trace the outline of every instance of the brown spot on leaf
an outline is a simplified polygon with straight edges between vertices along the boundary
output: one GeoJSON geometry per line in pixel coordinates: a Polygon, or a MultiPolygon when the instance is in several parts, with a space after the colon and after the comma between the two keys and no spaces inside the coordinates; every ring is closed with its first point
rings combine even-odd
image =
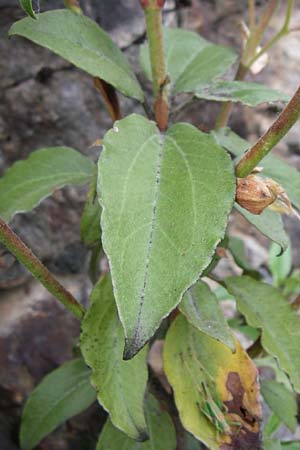
{"type": "Polygon", "coordinates": [[[227,408],[227,415],[231,418],[233,423],[231,427],[234,431],[231,437],[231,443],[222,445],[220,450],[260,450],[262,447],[260,431],[260,421],[259,417],[254,416],[252,412],[248,410],[246,398],[247,394],[242,383],[239,373],[235,372],[229,372],[226,384],[226,388],[231,395],[231,399],[224,402],[227,408]]]}

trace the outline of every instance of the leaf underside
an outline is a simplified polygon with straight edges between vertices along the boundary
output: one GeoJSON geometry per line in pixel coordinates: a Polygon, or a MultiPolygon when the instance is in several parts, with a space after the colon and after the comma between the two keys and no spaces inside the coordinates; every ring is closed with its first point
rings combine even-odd
{"type": "Polygon", "coordinates": [[[141,116],[132,115],[114,124],[114,129],[108,132],[104,139],[104,148],[99,161],[99,177],[98,188],[102,210],[101,220],[103,247],[109,259],[116,300],[126,339],[125,358],[130,358],[149,340],[161,322],[180,301],[183,294],[199,277],[204,268],[209,264],[216,246],[224,234],[228,216],[233,204],[235,183],[231,161],[223,150],[214,144],[212,139],[189,124],[176,124],[162,137],[153,123],[141,116]]]}

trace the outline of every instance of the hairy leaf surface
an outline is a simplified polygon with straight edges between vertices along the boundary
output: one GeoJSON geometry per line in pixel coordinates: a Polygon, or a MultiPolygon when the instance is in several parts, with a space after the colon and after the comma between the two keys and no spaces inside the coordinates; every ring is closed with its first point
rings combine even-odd
{"type": "Polygon", "coordinates": [[[30,211],[42,200],[51,194],[55,189],[60,188],[67,184],[71,184],[78,185],[88,183],[95,174],[95,164],[77,151],[67,147],[51,147],[38,150],[31,153],[28,159],[18,161],[9,168],[0,180],[0,215],[4,220],[9,221],[15,213],[30,211]]]}
{"type": "Polygon", "coordinates": [[[115,123],[115,127],[107,133],[104,139],[104,148],[100,158],[98,188],[102,210],[101,222],[103,247],[109,258],[115,295],[121,321],[124,327],[126,340],[125,357],[130,358],[145,344],[154,333],[163,319],[180,301],[184,292],[197,280],[212,258],[215,247],[224,235],[228,215],[232,207],[235,185],[231,162],[227,154],[206,134],[187,124],[176,124],[164,135],[160,135],[154,123],[139,115],[132,115],[115,123]]]}
{"type": "Polygon", "coordinates": [[[262,103],[269,102],[275,102],[279,101],[288,102],[290,97],[286,94],[277,90],[272,89],[258,83],[254,83],[237,81],[220,81],[200,88],[195,92],[196,98],[209,100],[227,102],[225,101],[240,102],[249,106],[256,106],[262,103]]]}
{"type": "Polygon", "coordinates": [[[66,363],[46,376],[38,386],[33,390],[26,403],[23,411],[20,435],[20,443],[23,450],[30,450],[35,447],[42,439],[69,418],[87,409],[96,399],[96,393],[90,384],[89,380],[91,372],[80,358],[66,363]]]}
{"type": "Polygon", "coordinates": [[[68,10],[56,10],[42,13],[38,15],[38,20],[34,21],[29,18],[25,18],[13,24],[9,32],[9,36],[16,35],[22,36],[44,47],[49,49],[91,75],[103,79],[127,96],[143,101],[143,93],[139,84],[125,57],[106,32],[98,26],[98,24],[86,16],[81,14],[77,14],[68,10]]]}
{"type": "Polygon", "coordinates": [[[211,291],[206,283],[200,280],[196,284],[189,289],[184,295],[179,307],[180,311],[185,315],[188,321],[198,329],[209,336],[222,342],[232,350],[235,349],[234,339],[220,306],[215,294],[211,291]]]}
{"type": "Polygon", "coordinates": [[[245,317],[249,325],[262,329],[262,344],[266,351],[277,358],[282,369],[289,374],[291,380],[296,391],[300,393],[300,360],[299,356],[300,336],[300,320],[282,295],[279,290],[265,283],[254,280],[246,276],[240,277],[230,277],[225,280],[227,288],[231,294],[236,297],[238,308],[245,317]]]}
{"type": "MultiPolygon", "coordinates": [[[[225,73],[237,57],[231,49],[217,45],[212,44],[194,32],[178,29],[164,28],[164,49],[167,73],[170,79],[171,86],[171,90],[174,94],[181,92],[192,92],[212,82],[212,80],[225,73]]],[[[140,56],[140,62],[143,69],[150,80],[151,78],[151,69],[148,43],[141,47],[140,56]]]]}
{"type": "Polygon", "coordinates": [[[81,346],[82,352],[86,362],[93,370],[91,381],[97,392],[97,398],[104,409],[108,411],[113,424],[133,439],[144,440],[146,436],[146,426],[143,408],[144,395],[147,381],[147,367],[146,363],[147,353],[146,348],[130,361],[124,361],[122,357],[123,349],[123,332],[115,304],[110,276],[106,275],[94,288],[91,295],[91,305],[82,323],[81,346]]]}

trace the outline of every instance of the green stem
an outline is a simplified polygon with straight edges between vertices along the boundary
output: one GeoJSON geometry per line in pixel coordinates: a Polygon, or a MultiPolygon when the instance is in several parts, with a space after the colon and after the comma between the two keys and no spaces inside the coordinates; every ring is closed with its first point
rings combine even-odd
{"type": "MultiPolygon", "coordinates": [[[[229,101],[224,103],[223,103],[220,109],[216,119],[215,125],[215,129],[219,129],[226,126],[232,112],[233,106],[233,102],[229,101]]],[[[236,81],[242,81],[249,70],[241,61],[238,68],[236,75],[234,79],[236,81]]]]}
{"type": "Polygon", "coordinates": [[[284,23],[280,31],[257,53],[255,55],[246,65],[250,68],[253,64],[253,63],[265,53],[273,46],[274,46],[277,41],[284,36],[289,33],[289,26],[293,8],[294,0],[288,0],[288,4],[284,23]]]}
{"type": "MultiPolygon", "coordinates": [[[[255,3],[251,0],[248,1],[249,9],[250,35],[242,55],[240,64],[237,73],[235,77],[235,81],[242,81],[256,60],[266,52],[283,36],[289,32],[289,25],[291,17],[294,0],[288,0],[285,20],[282,29],[256,54],[256,50],[262,38],[266,28],[278,4],[278,0],[270,0],[270,1],[257,27],[254,27],[255,15],[255,3]]],[[[226,126],[232,112],[233,106],[233,102],[226,102],[221,107],[218,114],[215,125],[215,130],[226,126]]]]}
{"type": "Polygon", "coordinates": [[[32,274],[47,290],[79,319],[82,319],[85,313],[85,309],[80,304],[73,296],[70,292],[65,289],[51,273],[23,242],[4,221],[0,217],[0,240],[8,249],[32,274]]]}
{"type": "Polygon", "coordinates": [[[168,81],[164,56],[163,40],[162,11],[164,0],[140,0],[145,13],[147,36],[149,44],[150,62],[151,60],[153,86],[154,100],[154,110],[156,122],[161,130],[166,130],[168,123],[168,116],[169,112],[168,101],[168,81]]]}
{"type": "Polygon", "coordinates": [[[236,173],[237,177],[244,177],[250,174],[257,165],[283,137],[300,117],[300,87],[299,87],[288,104],[269,129],[256,143],[253,147],[248,150],[236,166],[236,173]]]}

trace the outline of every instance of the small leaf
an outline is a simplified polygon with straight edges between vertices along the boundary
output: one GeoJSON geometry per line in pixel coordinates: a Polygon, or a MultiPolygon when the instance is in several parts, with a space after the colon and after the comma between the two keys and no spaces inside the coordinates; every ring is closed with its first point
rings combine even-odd
{"type": "Polygon", "coordinates": [[[287,389],[284,385],[274,380],[261,380],[260,384],[261,388],[261,392],[266,402],[270,408],[281,421],[293,432],[295,431],[297,424],[296,415],[297,417],[297,404],[294,396],[292,392],[287,389]]]}
{"type": "Polygon", "coordinates": [[[189,289],[184,295],[179,307],[180,311],[184,314],[189,322],[198,329],[209,336],[227,345],[231,350],[235,350],[234,340],[232,334],[215,295],[203,281],[199,280],[196,284],[189,289]]]}
{"type": "Polygon", "coordinates": [[[256,106],[262,103],[279,101],[288,102],[290,98],[287,94],[267,87],[261,84],[255,83],[236,81],[220,81],[200,88],[195,93],[196,97],[201,99],[227,102],[225,101],[239,102],[249,106],[256,106]]]}
{"type": "Polygon", "coordinates": [[[22,8],[28,15],[29,16],[34,19],[37,19],[37,17],[33,9],[32,2],[32,0],[19,0],[19,2],[22,8]]]}
{"type": "Polygon", "coordinates": [[[81,350],[87,364],[92,368],[93,372],[91,380],[97,391],[97,398],[104,409],[108,411],[113,424],[133,439],[144,440],[146,436],[146,425],[143,410],[144,394],[147,381],[147,367],[146,363],[147,353],[146,348],[130,361],[124,361],[122,357],[123,345],[123,332],[118,316],[113,294],[110,276],[106,275],[94,288],[91,295],[91,305],[82,323],[81,350]]]}
{"type": "Polygon", "coordinates": [[[23,450],[30,450],[35,447],[43,438],[68,419],[88,408],[90,404],[94,402],[96,398],[96,393],[89,383],[90,371],[81,359],[77,359],[66,363],[46,376],[42,381],[32,392],[25,405],[22,416],[20,436],[20,443],[23,450]]]}
{"type": "Polygon", "coordinates": [[[264,442],[264,450],[281,450],[281,445],[280,440],[276,439],[265,439],[264,442]]]}
{"type": "Polygon", "coordinates": [[[246,220],[256,227],[258,230],[268,238],[277,243],[282,249],[284,252],[288,247],[289,243],[289,239],[284,229],[281,215],[267,208],[260,215],[256,215],[252,214],[237,204],[235,204],[235,209],[244,216],[246,220]]]}
{"type": "Polygon", "coordinates": [[[259,430],[259,419],[261,414],[258,396],[257,372],[255,366],[236,340],[236,352],[232,353],[225,345],[209,337],[188,323],[183,315],[179,315],[172,323],[167,334],[164,349],[164,368],[168,379],[173,388],[176,404],[183,427],[212,450],[222,449],[231,450],[238,450],[242,448],[249,450],[257,449],[260,441],[259,430]],[[218,409],[219,413],[210,417],[207,411],[207,404],[218,409]],[[221,432],[220,421],[222,416],[222,423],[226,422],[231,431],[221,432]],[[209,391],[211,399],[207,396],[209,391]]]}
{"type": "Polygon", "coordinates": [[[97,197],[95,190],[94,182],[92,184],[89,191],[87,197],[83,212],[81,217],[80,226],[80,233],[82,241],[87,245],[92,246],[97,243],[100,244],[101,236],[100,222],[101,212],[100,206],[97,197]]]}
{"type": "Polygon", "coordinates": [[[280,419],[272,412],[271,411],[270,417],[269,415],[268,419],[264,425],[263,433],[264,437],[264,442],[271,440],[269,438],[281,427],[282,423],[280,419]]]}
{"type": "Polygon", "coordinates": [[[86,157],[73,149],[66,147],[51,147],[38,150],[31,153],[27,160],[18,161],[9,168],[0,180],[0,215],[4,220],[9,221],[15,213],[30,211],[42,200],[51,194],[55,189],[60,188],[67,184],[81,185],[89,182],[95,174],[95,165],[86,157]]]}
{"type": "Polygon", "coordinates": [[[99,178],[98,189],[102,211],[101,222],[103,247],[109,259],[114,287],[114,292],[126,339],[125,358],[131,358],[151,338],[161,322],[180,301],[183,294],[198,278],[211,261],[215,248],[224,235],[228,216],[231,211],[235,188],[235,181],[229,156],[206,134],[187,124],[179,124],[172,126],[164,137],[160,135],[154,123],[141,116],[132,115],[115,123],[115,127],[105,135],[104,144],[99,163],[99,178]]]}
{"type": "Polygon", "coordinates": [[[86,72],[94,77],[98,77],[109,83],[125,95],[143,101],[143,93],[140,86],[125,57],[113,42],[108,34],[97,25],[98,24],[86,16],[74,13],[68,10],[56,10],[39,14],[39,20],[33,21],[28,18],[23,19],[13,24],[9,32],[9,36],[16,35],[20,35],[52,51],[86,72]]]}
{"type": "Polygon", "coordinates": [[[269,251],[268,265],[272,274],[274,283],[276,286],[280,285],[283,280],[287,277],[290,272],[292,268],[292,254],[291,245],[289,245],[286,251],[282,255],[280,247],[275,243],[273,243],[270,248],[269,251]]]}
{"type": "MultiPolygon", "coordinates": [[[[186,30],[178,29],[164,28],[164,49],[166,65],[166,70],[170,79],[171,85],[171,90],[173,94],[181,92],[192,92],[204,85],[206,85],[219,76],[225,73],[233,63],[236,57],[232,50],[218,45],[214,45],[202,38],[198,34],[186,30]]],[[[140,54],[140,62],[143,69],[150,80],[151,78],[151,68],[149,54],[148,44],[141,47],[140,54]]]]}
{"type": "Polygon", "coordinates": [[[300,360],[299,356],[300,336],[300,320],[280,292],[275,288],[267,284],[252,279],[246,276],[239,277],[230,277],[225,280],[227,288],[236,298],[239,311],[245,316],[249,325],[262,329],[262,345],[267,352],[278,359],[280,367],[289,374],[295,390],[300,393],[300,360]]]}
{"type": "Polygon", "coordinates": [[[245,271],[248,272],[253,272],[253,268],[249,263],[246,253],[246,251],[245,244],[243,240],[239,238],[231,236],[229,236],[228,243],[228,248],[230,251],[235,261],[238,265],[240,267],[245,271]]]}
{"type": "Polygon", "coordinates": [[[281,442],[281,449],[284,450],[300,450],[300,441],[296,441],[284,442],[285,441],[281,442]]]}
{"type": "Polygon", "coordinates": [[[96,450],[168,450],[175,450],[176,446],[176,438],[174,426],[170,417],[166,412],[161,410],[157,401],[153,396],[149,395],[146,404],[146,420],[149,431],[149,440],[142,443],[136,441],[130,438],[113,426],[112,422],[108,419],[100,435],[96,450]]]}
{"type": "MultiPolygon", "coordinates": [[[[273,179],[281,185],[285,190],[289,198],[296,206],[300,206],[300,173],[292,166],[286,163],[285,161],[271,153],[264,158],[260,163],[263,168],[263,173],[261,174],[273,179]]],[[[238,136],[238,135],[228,128],[223,128],[213,133],[217,143],[225,148],[235,156],[240,157],[247,149],[251,147],[251,144],[247,141],[238,136]]]]}

